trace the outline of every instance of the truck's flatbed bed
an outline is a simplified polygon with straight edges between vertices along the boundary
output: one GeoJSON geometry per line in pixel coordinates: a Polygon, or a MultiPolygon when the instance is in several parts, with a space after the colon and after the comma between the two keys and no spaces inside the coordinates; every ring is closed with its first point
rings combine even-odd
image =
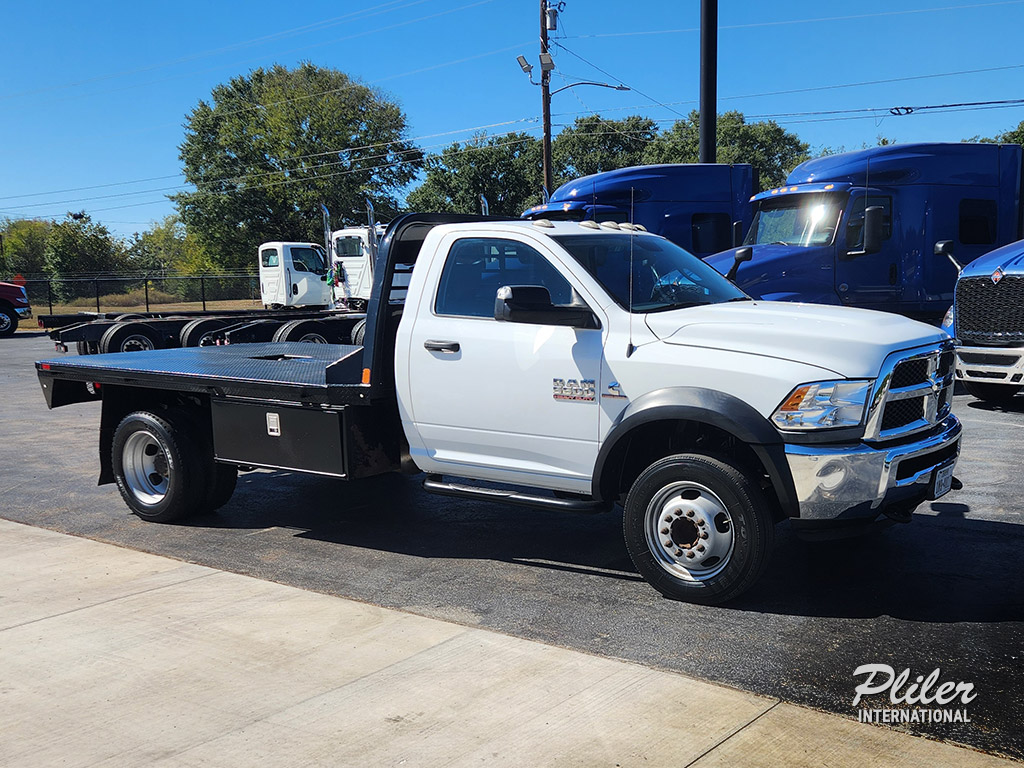
{"type": "MultiPolygon", "coordinates": [[[[47,378],[113,385],[140,386],[230,396],[333,405],[342,405],[362,401],[368,388],[361,384],[363,346],[329,345],[288,342],[160,350],[54,358],[37,362],[37,370],[45,386],[47,378]]],[[[44,387],[49,399],[54,387],[44,387]]]]}

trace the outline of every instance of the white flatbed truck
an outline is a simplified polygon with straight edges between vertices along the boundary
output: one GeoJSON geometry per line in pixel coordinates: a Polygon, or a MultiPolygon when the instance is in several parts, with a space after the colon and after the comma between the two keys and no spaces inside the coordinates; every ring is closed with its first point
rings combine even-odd
{"type": "Polygon", "coordinates": [[[127,505],[144,520],[166,521],[217,508],[231,497],[238,467],[282,468],[352,480],[393,471],[426,473],[425,490],[446,495],[571,511],[600,512],[622,504],[625,542],[636,569],[666,597],[716,605],[736,597],[755,583],[767,562],[776,524],[785,519],[810,536],[910,518],[915,507],[960,485],[952,475],[960,450],[961,425],[951,412],[954,352],[944,331],[899,316],[847,308],[753,301],[708,265],[671,243],[628,224],[498,220],[444,214],[408,214],[391,222],[379,249],[362,345],[271,343],[62,358],[37,362],[38,375],[50,408],[101,397],[100,483],[116,482],[127,505]]]}

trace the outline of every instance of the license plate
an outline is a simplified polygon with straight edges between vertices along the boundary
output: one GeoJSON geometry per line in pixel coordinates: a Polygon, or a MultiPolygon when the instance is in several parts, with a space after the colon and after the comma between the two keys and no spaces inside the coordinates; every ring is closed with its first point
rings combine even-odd
{"type": "Polygon", "coordinates": [[[931,499],[937,499],[950,491],[952,483],[954,466],[952,464],[945,467],[938,468],[935,472],[933,481],[931,499]]]}

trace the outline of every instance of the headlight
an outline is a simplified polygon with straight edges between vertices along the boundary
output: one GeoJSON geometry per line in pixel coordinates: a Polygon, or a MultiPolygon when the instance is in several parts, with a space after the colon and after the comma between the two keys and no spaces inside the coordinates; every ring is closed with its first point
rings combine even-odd
{"type": "Polygon", "coordinates": [[[947,331],[950,335],[954,335],[953,332],[954,319],[955,319],[954,307],[952,304],[945,314],[941,324],[941,328],[947,331]]]}
{"type": "Polygon", "coordinates": [[[772,419],[777,428],[784,430],[803,431],[832,428],[859,426],[863,421],[866,403],[871,393],[872,380],[843,380],[805,384],[798,387],[792,392],[773,414],[772,419]]]}

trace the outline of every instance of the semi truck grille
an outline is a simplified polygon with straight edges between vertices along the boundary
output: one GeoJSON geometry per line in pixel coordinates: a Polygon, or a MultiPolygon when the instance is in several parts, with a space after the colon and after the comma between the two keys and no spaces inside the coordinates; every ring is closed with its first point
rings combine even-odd
{"type": "Polygon", "coordinates": [[[951,346],[947,344],[930,351],[910,356],[893,364],[891,375],[882,377],[883,396],[875,401],[881,405],[871,410],[866,435],[867,439],[890,440],[928,428],[942,421],[950,413],[955,356],[951,346]]]}
{"type": "Polygon", "coordinates": [[[956,287],[955,298],[956,313],[955,320],[956,337],[965,343],[987,346],[1009,346],[1024,343],[1024,276],[1005,276],[996,284],[989,276],[959,279],[956,287]]]}

